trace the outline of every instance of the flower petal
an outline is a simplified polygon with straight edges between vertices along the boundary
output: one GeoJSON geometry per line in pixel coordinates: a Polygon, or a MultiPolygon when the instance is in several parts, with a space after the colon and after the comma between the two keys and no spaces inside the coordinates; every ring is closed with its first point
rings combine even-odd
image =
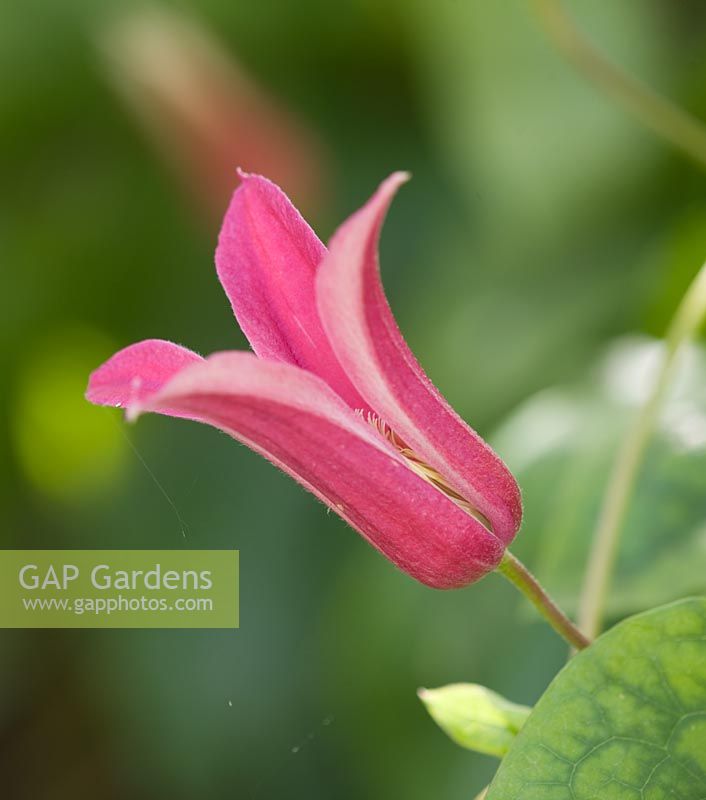
{"type": "Polygon", "coordinates": [[[332,239],[328,253],[318,273],[317,290],[319,312],[333,349],[350,379],[375,412],[424,460],[444,476],[457,492],[472,503],[491,523],[498,538],[505,543],[510,542],[518,530],[521,519],[521,498],[516,482],[501,460],[479,436],[455,413],[422,370],[399,330],[383,290],[379,272],[378,239],[386,211],[397,189],[408,177],[403,173],[395,173],[386,180],[368,203],[341,226],[332,239]]]}
{"type": "Polygon", "coordinates": [[[321,377],[353,408],[369,408],[345,375],[328,341],[319,318],[315,296],[315,274],[327,250],[283,192],[262,176],[241,174],[242,184],[235,192],[223,223],[216,253],[217,272],[239,323],[256,354],[262,358],[294,364],[321,377]]]}
{"type": "Polygon", "coordinates": [[[127,407],[159,391],[174,375],[187,366],[203,360],[201,356],[183,347],[164,340],[153,339],[142,341],[127,347],[118,352],[90,375],[86,398],[94,404],[121,407],[127,407]]]}
{"type": "Polygon", "coordinates": [[[231,352],[212,355],[205,361],[182,370],[157,395],[144,399],[133,411],[172,411],[215,426],[259,452],[320,498],[396,565],[421,582],[437,588],[451,588],[464,585],[481,577],[497,565],[505,549],[496,537],[429,483],[410,470],[398,453],[320,379],[292,365],[260,360],[250,353],[231,352]]]}

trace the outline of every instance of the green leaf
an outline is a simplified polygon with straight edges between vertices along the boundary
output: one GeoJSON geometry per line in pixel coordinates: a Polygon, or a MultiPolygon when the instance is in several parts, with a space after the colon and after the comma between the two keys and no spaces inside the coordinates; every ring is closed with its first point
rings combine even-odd
{"type": "Polygon", "coordinates": [[[450,738],[461,746],[474,751],[499,757],[504,756],[532,709],[525,706],[515,704],[483,686],[472,684],[452,684],[438,689],[419,689],[419,695],[433,719],[450,738]]]}
{"type": "MultiPolygon", "coordinates": [[[[627,339],[614,344],[591,376],[589,385],[546,390],[525,403],[505,424],[493,441],[523,487],[525,517],[518,547],[534,546],[534,552],[521,553],[538,577],[568,612],[575,611],[593,531],[616,449],[641,402],[660,351],[660,341],[645,339],[627,339]]],[[[706,350],[695,346],[685,356],[639,475],[622,534],[616,575],[607,606],[613,619],[706,590],[706,350]]]]}
{"type": "Polygon", "coordinates": [[[575,657],[557,676],[538,703],[499,768],[486,800],[700,800],[706,797],[706,598],[691,598],[635,616],[616,626],[575,657]]]}

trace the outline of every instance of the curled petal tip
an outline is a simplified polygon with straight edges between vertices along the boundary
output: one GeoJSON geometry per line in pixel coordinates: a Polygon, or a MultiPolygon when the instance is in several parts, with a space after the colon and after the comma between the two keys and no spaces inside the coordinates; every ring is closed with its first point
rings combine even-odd
{"type": "Polygon", "coordinates": [[[236,167],[236,172],[242,183],[245,183],[253,179],[265,183],[274,185],[271,181],[260,174],[246,170],[242,166],[236,167]]]}
{"type": "Polygon", "coordinates": [[[201,356],[183,347],[164,340],[151,339],[136,343],[119,351],[91,374],[85,396],[91,403],[126,409],[126,420],[135,421],[142,411],[142,400],[160,390],[173,376],[192,364],[203,361],[201,356]]]}
{"type": "MultiPolygon", "coordinates": [[[[382,181],[376,192],[370,200],[368,205],[382,206],[386,208],[390,203],[400,187],[411,180],[412,176],[410,172],[406,171],[395,171],[382,181]]],[[[365,206],[360,210],[361,211],[365,210],[365,206]]]]}
{"type": "Polygon", "coordinates": [[[412,176],[412,172],[405,170],[399,170],[392,173],[383,183],[394,183],[395,186],[399,186],[411,180],[412,176]]]}

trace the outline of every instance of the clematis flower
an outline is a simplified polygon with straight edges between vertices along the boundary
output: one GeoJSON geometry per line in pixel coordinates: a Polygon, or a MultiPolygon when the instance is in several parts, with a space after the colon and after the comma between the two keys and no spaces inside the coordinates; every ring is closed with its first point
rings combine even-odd
{"type": "Polygon", "coordinates": [[[95,404],[123,406],[131,419],[146,411],[187,418],[216,426],[270,460],[319,498],[397,566],[422,583],[438,588],[455,588],[475,581],[496,567],[521,524],[521,503],[518,485],[499,457],[450,407],[419,366],[398,328],[381,285],[377,250],[380,231],[390,201],[407,175],[395,172],[380,187],[367,204],[344,223],[333,237],[328,251],[278,187],[260,176],[243,174],[224,220],[216,254],[217,271],[237,319],[255,352],[220,352],[205,358],[164,340],[147,340],[121,350],[91,375],[86,397],[95,404]]]}

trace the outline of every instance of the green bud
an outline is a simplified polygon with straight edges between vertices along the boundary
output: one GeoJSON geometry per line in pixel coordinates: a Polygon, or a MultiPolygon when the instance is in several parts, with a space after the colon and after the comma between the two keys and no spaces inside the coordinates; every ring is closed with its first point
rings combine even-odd
{"type": "Polygon", "coordinates": [[[529,707],[512,703],[489,689],[475,684],[452,684],[438,689],[419,689],[418,695],[437,724],[456,743],[470,750],[503,758],[531,711],[529,707]]]}

